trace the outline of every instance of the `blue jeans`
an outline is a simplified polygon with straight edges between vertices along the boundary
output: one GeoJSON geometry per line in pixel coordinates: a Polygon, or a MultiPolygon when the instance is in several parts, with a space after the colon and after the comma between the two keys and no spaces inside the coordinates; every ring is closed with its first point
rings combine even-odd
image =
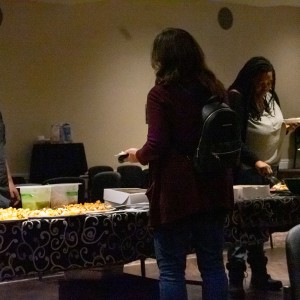
{"type": "MultiPolygon", "coordinates": [[[[257,244],[259,245],[247,246],[249,247],[243,246],[237,246],[233,245],[229,247],[228,252],[228,261],[231,265],[236,264],[240,262],[246,262],[247,258],[250,258],[250,262],[258,264],[262,262],[260,270],[265,270],[265,262],[266,260],[263,249],[263,244],[257,244]]],[[[235,180],[234,184],[266,185],[271,183],[267,179],[260,175],[259,174],[256,169],[252,168],[243,168],[243,167],[237,171],[235,180]]],[[[277,177],[278,170],[278,166],[272,166],[273,174],[277,177]]],[[[232,273],[229,267],[229,275],[233,274],[232,273]]],[[[253,268],[252,273],[253,275],[253,268]]]]}
{"type": "Polygon", "coordinates": [[[2,187],[0,183],[0,208],[8,208],[10,205],[10,195],[9,191],[8,186],[6,187],[2,187]]]}
{"type": "Polygon", "coordinates": [[[225,214],[218,216],[207,214],[197,214],[175,224],[167,226],[162,226],[154,231],[154,242],[156,258],[160,273],[160,300],[187,300],[187,293],[185,281],[186,256],[189,249],[194,248],[196,253],[198,268],[201,274],[203,283],[202,290],[202,300],[226,300],[228,291],[228,280],[225,271],[223,260],[223,253],[224,239],[223,234],[225,214]]]}

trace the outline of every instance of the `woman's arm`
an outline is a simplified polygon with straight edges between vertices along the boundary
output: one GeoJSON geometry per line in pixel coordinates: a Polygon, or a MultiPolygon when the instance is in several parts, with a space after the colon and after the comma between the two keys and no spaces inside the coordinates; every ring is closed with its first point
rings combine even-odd
{"type": "Polygon", "coordinates": [[[152,161],[156,160],[160,158],[166,153],[170,146],[169,135],[170,137],[169,130],[168,119],[164,100],[168,97],[166,90],[161,87],[156,86],[149,92],[147,100],[147,104],[146,117],[148,125],[148,129],[147,140],[141,149],[131,148],[124,151],[129,154],[128,158],[124,161],[133,162],[138,162],[145,165],[152,161]]]}

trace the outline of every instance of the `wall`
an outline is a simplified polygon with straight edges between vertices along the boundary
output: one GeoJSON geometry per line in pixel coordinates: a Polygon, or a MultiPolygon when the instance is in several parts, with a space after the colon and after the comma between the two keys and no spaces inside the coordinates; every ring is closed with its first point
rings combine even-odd
{"type": "MultiPolygon", "coordinates": [[[[112,1],[106,0],[88,3],[71,5],[52,4],[21,0],[0,1],[0,6],[3,10],[4,18],[0,30],[0,69],[2,74],[0,82],[0,105],[7,127],[7,149],[10,166],[13,173],[28,173],[31,147],[39,134],[49,137],[51,123],[67,121],[72,124],[75,142],[84,142],[89,166],[100,164],[119,165],[113,155],[131,146],[139,147],[143,145],[147,132],[144,115],[146,96],[154,81],[154,74],[150,64],[150,51],[152,42],[156,34],[164,28],[172,26],[181,27],[191,32],[199,42],[206,54],[208,65],[227,86],[231,83],[238,71],[247,59],[255,55],[264,55],[272,61],[277,71],[277,91],[281,100],[284,117],[300,117],[300,111],[297,96],[300,73],[300,8],[284,7],[264,8],[227,4],[233,13],[234,19],[233,27],[229,30],[222,30],[217,22],[218,11],[224,4],[201,0],[180,1],[156,0],[152,1],[116,0],[112,1]]],[[[284,146],[283,160],[291,159],[292,146],[288,136],[284,146]]]]}

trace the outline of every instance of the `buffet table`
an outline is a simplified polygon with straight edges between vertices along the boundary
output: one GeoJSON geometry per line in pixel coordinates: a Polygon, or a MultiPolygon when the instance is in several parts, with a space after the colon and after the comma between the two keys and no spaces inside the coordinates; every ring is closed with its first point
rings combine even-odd
{"type": "MultiPolygon", "coordinates": [[[[0,280],[5,280],[27,275],[41,275],[74,269],[125,264],[129,262],[154,256],[152,232],[147,226],[148,218],[148,208],[113,211],[105,213],[56,218],[30,219],[22,221],[0,221],[0,280]]],[[[271,232],[287,230],[300,222],[300,197],[275,195],[269,198],[240,201],[235,203],[235,207],[232,213],[228,215],[224,235],[227,243],[259,243],[267,241],[271,232]]]]}
{"type": "Polygon", "coordinates": [[[264,199],[260,198],[249,200],[237,201],[235,204],[234,209],[228,216],[226,220],[225,233],[224,231],[226,243],[245,244],[251,245],[266,242],[269,240],[271,234],[275,232],[282,232],[287,231],[294,226],[300,223],[300,196],[294,196],[285,191],[285,192],[274,194],[270,197],[264,199]]]}

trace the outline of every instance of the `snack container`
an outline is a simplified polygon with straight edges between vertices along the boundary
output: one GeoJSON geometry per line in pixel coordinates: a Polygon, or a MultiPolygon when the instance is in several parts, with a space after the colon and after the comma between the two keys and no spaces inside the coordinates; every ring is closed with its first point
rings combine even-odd
{"type": "Polygon", "coordinates": [[[118,188],[114,189],[104,189],[104,198],[105,202],[111,204],[112,206],[123,205],[127,205],[139,203],[149,203],[147,196],[145,195],[146,189],[134,188],[118,188]]]}
{"type": "Polygon", "coordinates": [[[49,208],[50,207],[51,187],[46,185],[39,185],[33,186],[27,185],[25,186],[20,186],[20,192],[22,204],[22,208],[26,209],[27,208],[33,210],[45,208],[49,208]]]}
{"type": "Polygon", "coordinates": [[[243,187],[241,186],[234,186],[233,188],[234,196],[234,200],[237,201],[242,200],[243,198],[243,187]]]}
{"type": "Polygon", "coordinates": [[[258,198],[266,198],[271,196],[270,192],[270,188],[269,185],[236,185],[232,188],[234,188],[234,193],[235,201],[244,200],[246,200],[258,198]]]}
{"type": "Polygon", "coordinates": [[[62,183],[60,184],[53,184],[49,185],[51,188],[51,193],[50,204],[51,208],[57,208],[65,206],[65,205],[74,204],[78,203],[78,195],[79,185],[82,183],[62,183]]]}

